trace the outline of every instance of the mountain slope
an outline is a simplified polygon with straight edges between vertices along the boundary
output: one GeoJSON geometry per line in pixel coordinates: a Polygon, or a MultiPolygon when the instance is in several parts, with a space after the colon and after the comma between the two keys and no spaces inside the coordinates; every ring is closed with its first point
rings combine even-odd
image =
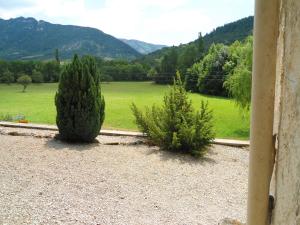
{"type": "Polygon", "coordinates": [[[81,55],[86,54],[107,58],[120,58],[133,59],[139,57],[141,54],[120,40],[97,29],[77,26],[53,24],[43,21],[38,21],[33,18],[28,18],[21,17],[7,20],[0,19],[0,58],[13,60],[18,59],[48,59],[53,58],[54,50],[59,49],[61,59],[69,59],[76,53],[81,55]]]}
{"type": "MultiPolygon", "coordinates": [[[[203,37],[205,48],[207,51],[212,43],[222,43],[228,45],[232,43],[237,40],[241,41],[253,33],[253,25],[254,19],[253,15],[248,17],[244,18],[231,23],[226,24],[222,26],[218,27],[211,32],[207,34],[203,37]]],[[[179,54],[185,50],[188,46],[196,44],[197,40],[196,40],[189,43],[171,47],[165,47],[161,49],[144,56],[136,60],[148,64],[152,66],[157,64],[157,63],[171,48],[175,49],[179,54]]]]}
{"type": "Polygon", "coordinates": [[[132,39],[128,40],[129,39],[119,39],[124,42],[133,48],[137,51],[142,54],[148,54],[155,51],[163,48],[168,46],[164,45],[153,44],[141,41],[132,39]]]}

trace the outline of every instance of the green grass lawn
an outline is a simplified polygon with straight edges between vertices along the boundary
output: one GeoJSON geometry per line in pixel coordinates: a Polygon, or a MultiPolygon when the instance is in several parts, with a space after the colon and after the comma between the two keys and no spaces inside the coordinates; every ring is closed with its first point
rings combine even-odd
{"type": "MultiPolygon", "coordinates": [[[[106,103],[106,116],[104,124],[104,128],[127,130],[137,130],[130,108],[131,103],[135,102],[138,107],[150,106],[154,103],[161,104],[162,102],[164,93],[168,90],[168,86],[157,85],[147,82],[112,82],[108,84],[102,84],[102,89],[106,103]]],[[[21,93],[22,87],[16,84],[10,85],[0,84],[0,113],[8,113],[12,115],[16,115],[20,114],[25,115],[26,119],[33,123],[55,124],[55,118],[56,112],[54,102],[54,96],[57,89],[57,84],[34,84],[30,85],[25,93],[21,93]]],[[[249,116],[243,118],[239,110],[235,105],[233,101],[228,99],[215,97],[209,97],[197,94],[190,94],[194,107],[199,108],[201,99],[208,100],[209,106],[213,111],[214,115],[214,123],[217,137],[224,138],[230,138],[247,139],[249,135],[249,116]]]]}

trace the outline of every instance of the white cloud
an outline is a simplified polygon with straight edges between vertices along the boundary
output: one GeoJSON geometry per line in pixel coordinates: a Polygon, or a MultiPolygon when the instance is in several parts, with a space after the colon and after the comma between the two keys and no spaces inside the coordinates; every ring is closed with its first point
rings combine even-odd
{"type": "MultiPolygon", "coordinates": [[[[19,16],[29,16],[55,23],[80,25],[98,28],[107,33],[117,37],[128,38],[132,38],[155,43],[167,44],[171,45],[174,44],[185,43],[196,39],[199,31],[204,33],[208,32],[217,26],[235,19],[234,14],[229,9],[237,5],[241,7],[241,1],[247,0],[212,0],[208,1],[200,0],[125,0],[49,0],[12,0],[14,7],[5,7],[0,5],[0,17],[7,19],[19,16]],[[215,6],[220,7],[215,10],[215,6]]],[[[240,10],[235,13],[240,13],[240,10]]]]}

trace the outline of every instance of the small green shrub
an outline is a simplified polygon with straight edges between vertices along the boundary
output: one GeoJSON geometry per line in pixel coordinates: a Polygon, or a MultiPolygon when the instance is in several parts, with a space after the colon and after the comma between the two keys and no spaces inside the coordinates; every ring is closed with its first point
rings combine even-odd
{"type": "Polygon", "coordinates": [[[30,76],[26,75],[21,75],[17,80],[17,82],[23,86],[23,91],[24,93],[28,85],[32,83],[32,80],[30,76]]]}
{"type": "Polygon", "coordinates": [[[0,121],[5,121],[10,122],[22,120],[25,120],[25,116],[21,114],[13,115],[12,115],[8,113],[0,113],[0,121]]]}
{"type": "Polygon", "coordinates": [[[11,122],[13,121],[13,116],[12,115],[8,113],[4,114],[5,113],[0,113],[0,121],[4,121],[11,122]]]}
{"type": "Polygon", "coordinates": [[[146,107],[146,112],[144,113],[137,108],[135,104],[132,104],[132,110],[135,117],[136,123],[141,131],[147,135],[150,141],[159,146],[165,150],[190,154],[194,156],[202,156],[205,152],[206,148],[214,138],[214,135],[212,121],[212,112],[208,108],[208,104],[203,102],[202,101],[200,111],[196,112],[192,107],[192,104],[188,97],[181,80],[179,72],[177,73],[177,77],[174,81],[174,85],[170,89],[169,93],[165,95],[163,107],[159,107],[154,105],[150,108],[146,107]]]}
{"type": "Polygon", "coordinates": [[[103,96],[101,95],[99,74],[94,60],[90,57],[84,57],[80,59],[77,55],[75,55],[71,64],[67,65],[60,78],[58,90],[56,94],[55,101],[57,112],[56,122],[59,129],[60,138],[67,141],[76,142],[92,142],[99,133],[104,120],[104,112],[105,104],[103,96]]]}

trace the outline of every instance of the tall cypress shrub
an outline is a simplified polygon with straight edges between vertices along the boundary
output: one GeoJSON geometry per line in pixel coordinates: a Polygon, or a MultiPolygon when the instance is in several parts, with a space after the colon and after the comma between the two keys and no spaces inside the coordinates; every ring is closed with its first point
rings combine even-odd
{"type": "Polygon", "coordinates": [[[67,65],[60,78],[58,90],[55,97],[55,101],[57,113],[56,121],[59,131],[61,139],[73,142],[92,142],[99,133],[104,120],[105,112],[104,114],[105,102],[103,97],[101,94],[99,74],[97,72],[97,68],[94,59],[86,56],[80,59],[77,55],[75,55],[71,64],[67,65]]]}

